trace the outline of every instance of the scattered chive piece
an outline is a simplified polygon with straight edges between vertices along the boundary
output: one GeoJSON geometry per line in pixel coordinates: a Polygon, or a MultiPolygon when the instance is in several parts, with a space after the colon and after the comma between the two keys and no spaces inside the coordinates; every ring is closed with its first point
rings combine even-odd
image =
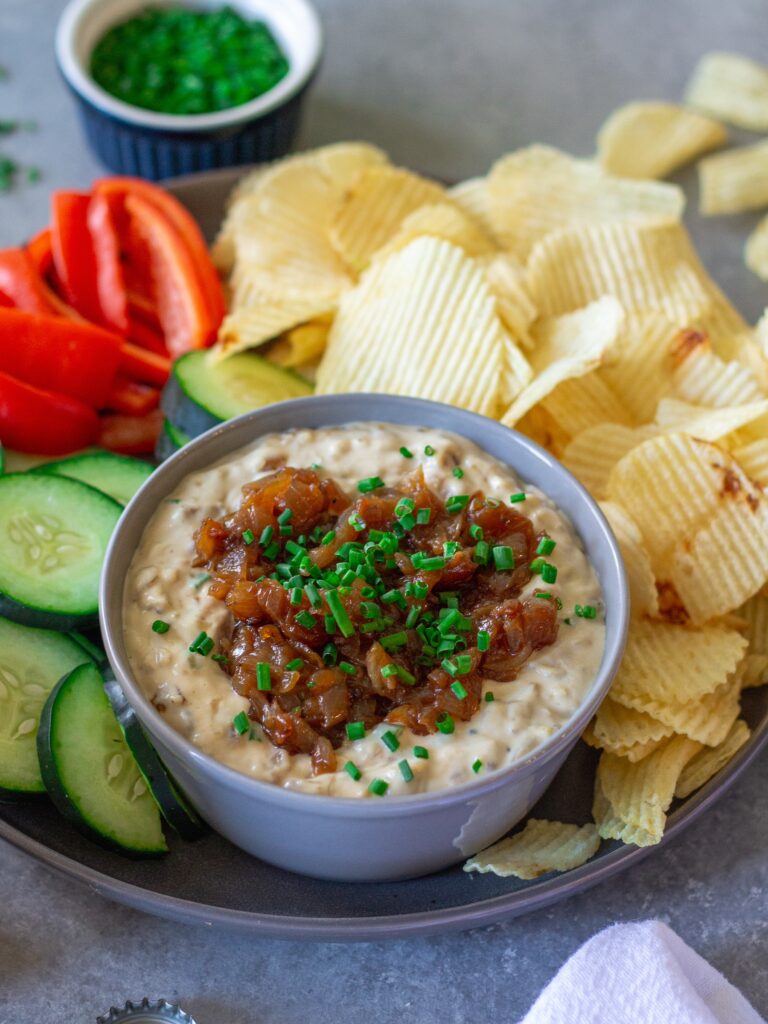
{"type": "Polygon", "coordinates": [[[491,691],[486,692],[484,699],[486,703],[490,703],[495,701],[495,694],[491,691]]]}
{"type": "Polygon", "coordinates": [[[431,508],[421,508],[417,510],[416,519],[416,523],[419,525],[425,525],[429,523],[431,518],[431,508]]]}
{"type": "Polygon", "coordinates": [[[196,653],[199,646],[207,637],[207,633],[205,631],[201,631],[196,637],[190,645],[188,649],[191,653],[196,653]]]}
{"type": "Polygon", "coordinates": [[[195,578],[192,583],[193,589],[200,589],[207,581],[211,579],[211,573],[199,573],[195,578]]]}
{"type": "Polygon", "coordinates": [[[259,545],[263,547],[269,545],[274,535],[274,527],[271,525],[267,525],[263,529],[259,539],[259,545]]]}
{"type": "Polygon", "coordinates": [[[478,524],[472,524],[470,527],[470,534],[473,539],[478,540],[482,540],[484,536],[484,532],[482,527],[478,524]]]}
{"type": "Polygon", "coordinates": [[[221,663],[227,663],[228,659],[227,655],[220,653],[215,654],[211,657],[213,661],[221,663]]]}
{"type": "Polygon", "coordinates": [[[420,746],[415,746],[413,749],[413,753],[416,758],[423,759],[429,759],[429,752],[426,747],[420,746]]]}
{"type": "Polygon", "coordinates": [[[158,619],[153,622],[151,627],[153,632],[159,634],[163,634],[167,633],[170,629],[170,624],[162,620],[158,619]]]}
{"type": "Polygon", "coordinates": [[[293,512],[291,508],[286,508],[280,514],[277,518],[277,520],[280,526],[283,526],[290,522],[293,516],[293,512]]]}
{"type": "Polygon", "coordinates": [[[255,536],[252,530],[248,529],[243,532],[242,536],[243,542],[248,545],[252,544],[255,539],[255,536]]]}
{"type": "Polygon", "coordinates": [[[362,532],[365,528],[365,524],[356,512],[349,516],[348,522],[351,527],[357,532],[362,532]]]}
{"type": "Polygon", "coordinates": [[[320,541],[320,545],[326,545],[331,543],[336,538],[336,534],[335,530],[330,530],[323,535],[320,541]]]}
{"type": "Polygon", "coordinates": [[[403,630],[398,632],[382,637],[380,641],[385,650],[391,647],[400,647],[407,643],[408,638],[406,633],[403,630]]]}
{"type": "Polygon", "coordinates": [[[329,666],[335,666],[338,656],[338,651],[336,645],[332,642],[328,642],[323,649],[322,654],[323,663],[329,666]]]}
{"type": "Polygon", "coordinates": [[[320,596],[315,586],[311,583],[307,583],[304,588],[304,592],[307,596],[312,606],[316,608],[320,606],[321,602],[320,596]]]}
{"type": "Polygon", "coordinates": [[[534,595],[535,598],[545,600],[551,600],[552,596],[551,592],[543,591],[537,591],[534,595]]]}
{"type": "Polygon", "coordinates": [[[590,605],[575,605],[575,614],[580,617],[588,619],[595,619],[597,612],[595,607],[590,605]]]}
{"type": "Polygon", "coordinates": [[[241,711],[233,718],[232,725],[235,731],[239,735],[243,735],[249,731],[250,725],[248,717],[245,711],[241,711]]]}
{"type": "Polygon", "coordinates": [[[413,454],[407,447],[403,446],[399,450],[401,455],[405,458],[409,459],[413,458],[413,454]]]}
{"type": "Polygon", "coordinates": [[[412,606],[409,610],[406,620],[406,628],[414,628],[421,614],[421,609],[417,606],[412,606]]]}
{"type": "Polygon", "coordinates": [[[312,629],[316,626],[316,621],[313,615],[308,610],[304,610],[296,615],[296,622],[300,625],[307,629],[312,629]]]}
{"type": "Polygon", "coordinates": [[[453,495],[448,498],[445,504],[445,509],[448,514],[456,514],[465,508],[469,502],[469,495],[453,495]]]}
{"type": "Polygon", "coordinates": [[[455,724],[451,715],[446,712],[436,723],[438,730],[445,735],[449,735],[453,733],[455,728],[455,724]]]}
{"type": "Polygon", "coordinates": [[[274,560],[278,556],[280,549],[279,545],[275,540],[263,549],[263,556],[269,560],[274,560]]]}
{"type": "Polygon", "coordinates": [[[390,785],[385,781],[379,778],[374,778],[367,789],[371,794],[382,797],[385,795],[390,785]]]}
{"type": "Polygon", "coordinates": [[[458,479],[462,479],[464,476],[464,472],[462,468],[457,466],[453,470],[453,476],[458,479]]]}
{"type": "Polygon", "coordinates": [[[362,778],[362,774],[358,767],[351,761],[347,761],[344,766],[344,769],[354,781],[358,781],[362,778]]]}
{"type": "Polygon", "coordinates": [[[400,743],[395,733],[390,730],[386,730],[380,737],[383,744],[392,752],[396,751],[399,747],[400,743]]]}
{"type": "Polygon", "coordinates": [[[487,565],[490,555],[490,545],[485,540],[479,540],[476,546],[473,555],[473,561],[482,566],[487,565]]]}
{"type": "Polygon", "coordinates": [[[291,588],[290,595],[290,601],[291,605],[296,606],[300,605],[302,601],[303,594],[303,590],[299,587],[291,588]]]}
{"type": "Polygon", "coordinates": [[[529,567],[531,572],[535,574],[540,574],[545,563],[544,559],[540,558],[536,558],[531,562],[529,567]]]}
{"type": "Polygon", "coordinates": [[[536,551],[536,555],[550,555],[554,550],[556,546],[556,541],[549,537],[544,537],[540,538],[536,551]]]}
{"type": "Polygon", "coordinates": [[[378,476],[375,476],[363,479],[358,482],[358,489],[360,493],[368,493],[377,489],[385,486],[385,482],[378,476]]]}
{"type": "Polygon", "coordinates": [[[256,665],[257,689],[260,691],[268,691],[272,689],[271,677],[271,673],[269,664],[265,662],[258,662],[256,665]]]}
{"type": "Polygon", "coordinates": [[[426,445],[424,449],[424,454],[429,457],[433,456],[435,453],[434,447],[430,445],[426,445]]]}
{"type": "Polygon", "coordinates": [[[397,763],[404,781],[409,782],[413,780],[414,777],[413,772],[407,760],[405,758],[397,763]]]}
{"type": "Polygon", "coordinates": [[[215,644],[214,639],[208,636],[197,646],[197,653],[204,657],[207,657],[213,649],[215,644]]]}
{"type": "Polygon", "coordinates": [[[492,555],[495,567],[499,571],[510,570],[514,568],[515,562],[514,553],[511,547],[502,545],[492,547],[492,555]]]}
{"type": "Polygon", "coordinates": [[[479,651],[484,652],[488,650],[490,645],[490,634],[484,630],[479,630],[477,637],[477,646],[479,651]]]}
{"type": "Polygon", "coordinates": [[[325,593],[325,598],[331,613],[343,636],[348,637],[354,635],[355,629],[343,604],[336,590],[330,590],[325,593]]]}
{"type": "Polygon", "coordinates": [[[571,621],[570,617],[567,617],[563,619],[564,623],[570,626],[572,624],[571,621]]]}
{"type": "Polygon", "coordinates": [[[457,680],[451,684],[451,689],[456,696],[461,700],[465,700],[468,695],[467,691],[461,682],[457,680]]]}
{"type": "Polygon", "coordinates": [[[291,536],[293,531],[292,532],[292,527],[290,524],[280,525],[279,531],[281,536],[291,536]]]}
{"type": "Polygon", "coordinates": [[[552,584],[556,582],[558,571],[556,567],[550,563],[545,563],[541,569],[541,578],[545,583],[552,584]]]}
{"type": "Polygon", "coordinates": [[[472,663],[472,658],[468,655],[457,655],[455,659],[459,674],[466,674],[471,671],[472,663]]]}
{"type": "Polygon", "coordinates": [[[419,568],[428,571],[437,571],[445,568],[446,560],[444,556],[434,556],[420,559],[419,568]]]}
{"type": "Polygon", "coordinates": [[[458,675],[458,668],[456,664],[449,659],[446,658],[441,661],[441,668],[446,672],[452,676],[458,675]]]}
{"type": "Polygon", "coordinates": [[[526,500],[527,495],[523,492],[518,492],[511,495],[510,496],[509,500],[511,504],[518,503],[526,500]]]}
{"type": "Polygon", "coordinates": [[[472,765],[472,771],[477,774],[481,769],[484,763],[480,759],[476,759],[472,765]]]}
{"type": "Polygon", "coordinates": [[[347,738],[353,741],[365,738],[365,724],[361,721],[357,722],[347,723],[345,727],[347,738]]]}
{"type": "Polygon", "coordinates": [[[310,468],[314,471],[318,471],[322,469],[322,465],[319,463],[315,462],[311,464],[310,468]]]}
{"type": "Polygon", "coordinates": [[[337,629],[337,625],[334,616],[330,614],[326,614],[323,618],[325,632],[331,635],[335,633],[337,629]]]}
{"type": "Polygon", "coordinates": [[[354,665],[346,661],[342,661],[338,663],[338,668],[345,673],[349,675],[355,674],[357,670],[354,665]]]}
{"type": "Polygon", "coordinates": [[[297,657],[286,664],[285,669],[292,672],[300,670],[304,665],[303,659],[297,657]]]}

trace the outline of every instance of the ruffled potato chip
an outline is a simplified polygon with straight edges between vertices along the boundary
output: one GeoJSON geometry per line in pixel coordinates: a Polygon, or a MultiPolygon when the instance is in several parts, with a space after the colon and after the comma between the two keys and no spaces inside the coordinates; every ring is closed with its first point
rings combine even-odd
{"type": "Polygon", "coordinates": [[[597,770],[593,814],[599,835],[605,839],[616,839],[639,846],[653,845],[659,842],[663,834],[668,810],[672,802],[678,780],[684,767],[700,749],[701,745],[683,736],[676,736],[648,756],[635,763],[608,753],[602,753],[597,770]]]}
{"type": "Polygon", "coordinates": [[[502,422],[510,426],[514,425],[530,410],[565,380],[583,375],[596,368],[605,354],[615,342],[624,320],[624,314],[620,304],[612,296],[606,296],[601,300],[573,313],[543,321],[538,325],[535,334],[535,346],[531,355],[531,364],[535,375],[532,381],[515,399],[502,415],[502,422]]]}
{"type": "Polygon", "coordinates": [[[700,700],[726,683],[746,651],[747,642],[739,632],[719,625],[708,625],[696,630],[679,625],[647,620],[636,620],[631,624],[624,656],[609,694],[613,701],[646,713],[664,722],[650,707],[652,703],[678,706],[700,700]]]}
{"type": "Polygon", "coordinates": [[[768,577],[768,504],[762,491],[747,477],[736,460],[720,447],[680,434],[673,434],[651,439],[629,452],[612,470],[607,495],[625,508],[631,508],[654,566],[657,579],[671,583],[693,623],[702,623],[736,608],[761,588],[768,577]]]}
{"type": "Polygon", "coordinates": [[[611,748],[613,753],[619,753],[620,747],[629,748],[663,742],[672,736],[674,730],[648,714],[626,707],[607,697],[599,708],[593,724],[594,736],[607,748],[611,748]]]}
{"type": "Polygon", "coordinates": [[[330,237],[336,251],[346,266],[356,273],[360,273],[368,264],[372,256],[393,237],[407,216],[420,207],[429,204],[442,204],[446,197],[445,190],[436,183],[404,169],[387,167],[369,169],[362,174],[333,215],[330,222],[330,237]]]}
{"type": "Polygon", "coordinates": [[[516,344],[527,350],[533,349],[536,345],[531,333],[531,327],[538,315],[538,311],[527,289],[525,278],[525,267],[509,253],[497,253],[490,257],[480,260],[489,285],[496,299],[498,314],[516,344]]]}
{"type": "Polygon", "coordinates": [[[526,880],[534,879],[553,871],[561,872],[571,870],[585,863],[596,853],[600,845],[600,839],[594,825],[590,823],[582,826],[538,819],[529,819],[523,830],[508,838],[502,840],[468,860],[464,866],[465,872],[493,873],[501,877],[515,877],[526,880]]]}
{"type": "Polygon", "coordinates": [[[621,697],[633,709],[644,713],[670,727],[674,732],[706,745],[715,746],[722,742],[740,713],[739,699],[742,687],[743,660],[729,679],[711,693],[685,703],[668,702],[640,697],[621,697]]]}
{"type": "Polygon", "coordinates": [[[768,681],[768,654],[747,654],[744,660],[744,671],[742,681],[742,689],[764,686],[768,681]]]}
{"type": "Polygon", "coordinates": [[[463,181],[448,190],[448,195],[454,203],[481,226],[489,238],[498,246],[500,242],[495,233],[491,212],[486,178],[478,177],[463,181]]]}
{"type": "Polygon", "coordinates": [[[737,616],[747,624],[745,634],[748,640],[750,653],[768,654],[768,596],[758,593],[737,610],[737,616]]]}
{"type": "Polygon", "coordinates": [[[543,399],[542,406],[557,428],[570,439],[575,435],[605,422],[611,422],[629,425],[633,422],[628,410],[623,406],[619,398],[596,371],[584,375],[565,380],[543,399]]]}
{"type": "Polygon", "coordinates": [[[692,107],[737,126],[759,132],[768,131],[768,68],[742,55],[722,52],[712,52],[702,57],[695,69],[686,91],[686,102],[692,107]]]}
{"type": "Polygon", "coordinates": [[[768,141],[736,148],[703,159],[699,164],[700,212],[706,216],[736,213],[768,206],[768,141]]]}
{"type": "Polygon", "coordinates": [[[593,496],[601,500],[607,497],[608,483],[613,468],[627,453],[659,432],[655,426],[629,427],[621,423],[603,422],[575,435],[565,448],[562,455],[562,462],[579,480],[593,496]]]}
{"type": "Polygon", "coordinates": [[[684,206],[684,194],[676,186],[654,182],[632,181],[607,175],[595,161],[577,159],[552,147],[534,145],[506,155],[493,165],[487,179],[487,184],[492,221],[497,235],[508,249],[521,259],[526,259],[536,242],[567,225],[593,225],[603,222],[659,223],[680,221],[684,206]]]}
{"type": "Polygon", "coordinates": [[[760,484],[764,488],[768,487],[768,438],[764,437],[734,449],[733,454],[748,477],[760,484]]]}
{"type": "Polygon", "coordinates": [[[637,101],[622,106],[612,113],[600,128],[597,138],[597,150],[601,166],[611,174],[633,178],[656,179],[665,177],[703,153],[723,145],[727,140],[727,131],[721,123],[677,105],[663,102],[637,101]]]}
{"type": "Polygon", "coordinates": [[[768,413],[768,399],[739,406],[716,408],[697,405],[674,398],[662,398],[659,402],[655,415],[655,423],[669,431],[687,433],[705,441],[716,441],[758,419],[768,413]]]}
{"type": "Polygon", "coordinates": [[[744,256],[744,261],[747,267],[763,281],[768,281],[768,216],[765,216],[757,225],[749,235],[745,245],[744,256]]]}
{"type": "Polygon", "coordinates": [[[671,375],[672,371],[671,352],[677,329],[662,313],[630,313],[618,341],[609,358],[599,372],[600,377],[608,384],[623,406],[637,422],[643,423],[652,419],[659,399],[668,393],[672,386],[671,375]]]}
{"type": "Polygon", "coordinates": [[[271,300],[264,295],[261,302],[246,306],[236,307],[224,319],[220,327],[217,342],[210,350],[210,358],[214,362],[248,349],[261,346],[288,330],[326,313],[330,307],[326,299],[314,299],[311,295],[307,298],[295,296],[280,300],[271,300]]]}
{"type": "Polygon", "coordinates": [[[441,238],[461,248],[468,256],[477,257],[489,255],[496,252],[496,246],[478,223],[473,220],[456,205],[446,202],[427,204],[419,207],[405,217],[393,237],[380,249],[375,254],[375,259],[381,259],[402,248],[415,238],[426,236],[441,238]]]}
{"type": "Polygon", "coordinates": [[[687,402],[704,406],[727,407],[762,401],[766,394],[758,378],[750,368],[736,361],[726,362],[713,351],[705,335],[695,331],[683,331],[678,335],[673,352],[672,388],[676,397],[687,402]]]}
{"type": "Polygon", "coordinates": [[[747,742],[750,736],[750,730],[745,721],[740,719],[735,722],[722,742],[714,747],[707,747],[695,754],[682,770],[677,782],[674,795],[678,799],[683,799],[702,786],[730,762],[739,749],[747,742]]]}
{"type": "Polygon", "coordinates": [[[318,320],[302,324],[287,331],[272,345],[269,351],[269,359],[286,368],[293,368],[305,366],[318,360],[325,349],[332,321],[329,317],[324,320],[318,320]]]}
{"type": "Polygon", "coordinates": [[[613,502],[601,502],[601,509],[606,517],[615,535],[620,547],[628,579],[631,603],[632,616],[657,616],[659,611],[658,594],[649,556],[644,547],[639,529],[628,513],[619,505],[613,502]]]}
{"type": "MultiPolygon", "coordinates": [[[[375,262],[352,290],[343,297],[318,371],[317,392],[374,391],[431,398],[493,416],[497,408],[500,376],[506,364],[508,341],[496,311],[496,303],[481,269],[458,248],[443,240],[425,237],[414,241],[385,260],[375,262]]],[[[527,366],[520,352],[519,367],[527,366]]]]}

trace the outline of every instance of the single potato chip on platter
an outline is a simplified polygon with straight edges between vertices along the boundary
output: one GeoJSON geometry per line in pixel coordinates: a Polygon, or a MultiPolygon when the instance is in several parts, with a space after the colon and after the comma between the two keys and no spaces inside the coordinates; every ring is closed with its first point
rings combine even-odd
{"type": "Polygon", "coordinates": [[[530,818],[522,830],[470,858],[464,865],[464,871],[483,873],[491,872],[501,877],[515,877],[526,880],[530,880],[553,871],[563,872],[581,866],[596,853],[600,845],[600,838],[594,825],[590,823],[582,826],[546,820],[530,818]]]}
{"type": "Polygon", "coordinates": [[[563,451],[561,459],[566,468],[573,473],[594,497],[600,500],[607,498],[609,478],[616,464],[629,452],[643,442],[658,435],[660,429],[652,425],[629,427],[622,423],[602,422],[576,434],[563,451]]]}
{"type": "Polygon", "coordinates": [[[461,248],[469,256],[476,257],[492,255],[497,252],[497,247],[481,226],[456,205],[448,202],[436,202],[419,206],[403,220],[396,232],[382,247],[374,253],[373,258],[381,259],[402,248],[414,239],[425,235],[444,239],[461,248]]]}
{"type": "Polygon", "coordinates": [[[666,725],[677,734],[687,736],[691,739],[711,747],[721,743],[740,713],[740,697],[744,664],[743,659],[730,678],[711,693],[685,703],[668,702],[641,697],[620,697],[634,710],[639,710],[666,725]]]}
{"type": "Polygon", "coordinates": [[[697,405],[674,398],[662,398],[659,402],[655,415],[655,422],[666,431],[686,433],[705,441],[716,441],[768,414],[768,399],[737,406],[716,408],[697,405]]]}
{"type": "Polygon", "coordinates": [[[750,730],[745,721],[737,719],[721,743],[714,747],[705,747],[693,756],[680,773],[676,786],[674,796],[678,799],[684,799],[707,782],[727,764],[750,737],[750,730]]]}
{"type": "Polygon", "coordinates": [[[497,161],[488,173],[487,184],[492,222],[497,235],[505,247],[521,259],[526,259],[535,244],[553,232],[569,225],[622,221],[633,223],[664,223],[680,221],[684,206],[684,194],[677,186],[654,182],[629,180],[608,175],[595,161],[578,159],[551,147],[535,145],[508,154],[497,161]]]}
{"type": "Polygon", "coordinates": [[[311,295],[307,297],[295,296],[280,300],[270,300],[266,295],[261,303],[236,308],[225,317],[220,328],[217,342],[210,350],[210,357],[213,363],[247,349],[259,347],[288,331],[329,312],[328,301],[316,298],[311,295]]]}
{"type": "Polygon", "coordinates": [[[270,360],[286,368],[304,367],[317,361],[325,350],[332,320],[328,317],[323,320],[319,319],[302,324],[286,331],[269,349],[270,360]]]}
{"type": "Polygon", "coordinates": [[[768,142],[760,142],[751,145],[740,147],[702,159],[699,164],[700,212],[705,216],[736,213],[768,206],[768,142]]]}
{"type": "Polygon", "coordinates": [[[725,144],[728,132],[720,122],[675,104],[655,101],[634,101],[615,110],[602,125],[597,135],[597,148],[600,164],[609,173],[625,177],[654,179],[663,178],[705,152],[725,144]]]}
{"type": "Polygon", "coordinates": [[[496,237],[492,216],[487,186],[487,179],[483,177],[476,177],[459,183],[449,189],[447,194],[454,203],[481,226],[487,235],[497,247],[501,246],[500,240],[496,237]]]}
{"type": "Polygon", "coordinates": [[[768,131],[768,68],[757,62],[741,55],[723,52],[712,52],[702,57],[695,69],[686,91],[686,102],[692,107],[737,126],[759,132],[768,131]]]}
{"type": "Polygon", "coordinates": [[[750,368],[735,360],[725,361],[715,353],[705,335],[695,331],[683,331],[678,335],[673,352],[672,389],[676,397],[687,402],[704,406],[725,407],[758,402],[766,398],[767,393],[760,380],[750,368]]]}
{"type": "Polygon", "coordinates": [[[600,506],[610,525],[619,544],[623,558],[629,586],[632,616],[657,616],[659,612],[658,594],[649,556],[643,545],[640,530],[625,509],[613,502],[602,502],[600,506]]]}
{"type": "Polygon", "coordinates": [[[538,311],[527,289],[525,278],[525,266],[508,253],[497,253],[491,256],[479,260],[497,303],[497,312],[515,343],[527,351],[533,350],[536,343],[531,333],[531,327],[538,317],[538,311]]]}
{"type": "MultiPolygon", "coordinates": [[[[748,477],[759,484],[764,488],[768,487],[768,436],[751,442],[733,450],[733,455],[748,477]]],[[[765,626],[768,630],[768,622],[765,626]]]]}
{"type": "Polygon", "coordinates": [[[635,421],[641,424],[652,420],[659,400],[671,391],[672,350],[679,330],[666,316],[657,312],[635,312],[628,315],[619,338],[599,372],[599,376],[606,382],[635,421]]]}
{"type": "Polygon", "coordinates": [[[620,704],[608,696],[601,705],[592,724],[592,730],[595,738],[601,745],[619,754],[619,748],[625,747],[629,748],[667,741],[673,734],[674,729],[648,714],[620,704]]]}

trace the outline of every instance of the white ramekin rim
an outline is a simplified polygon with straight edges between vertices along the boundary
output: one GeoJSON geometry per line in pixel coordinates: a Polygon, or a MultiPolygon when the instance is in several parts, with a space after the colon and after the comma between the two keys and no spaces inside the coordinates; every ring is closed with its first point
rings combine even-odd
{"type": "MultiPolygon", "coordinates": [[[[95,83],[77,52],[77,41],[95,11],[112,0],[70,0],[60,18],[55,37],[55,53],[60,70],[68,84],[81,98],[106,114],[123,121],[151,130],[171,132],[206,132],[230,128],[259,118],[284,105],[307,84],[319,64],[323,46],[322,26],[316,10],[307,0],[257,0],[253,13],[270,21],[269,8],[279,8],[294,34],[281,34],[280,41],[290,61],[289,73],[270,90],[249,102],[230,109],[207,114],[181,115],[158,113],[131,105],[118,99],[95,83]]],[[[134,0],[126,6],[122,6],[117,21],[133,9],[138,10],[146,6],[146,0],[134,0]]]]}
{"type": "MultiPolygon", "coordinates": [[[[623,656],[629,621],[629,591],[622,556],[610,526],[592,495],[554,457],[525,436],[483,416],[424,399],[368,393],[355,393],[292,399],[259,409],[225,422],[194,439],[163,463],[131,499],[109,544],[102,573],[99,598],[101,634],[108,659],[135,712],[157,746],[168,750],[182,761],[187,771],[205,779],[208,784],[238,793],[244,800],[264,801],[276,807],[291,807],[311,815],[350,817],[392,817],[476,799],[527,776],[574,744],[606,695],[623,656]],[[387,419],[395,404],[413,414],[413,422],[423,423],[430,410],[444,410],[457,422],[456,432],[461,435],[466,424],[474,423],[490,431],[503,432],[512,446],[529,451],[555,475],[568,478],[573,501],[586,506],[609,560],[612,575],[612,624],[607,628],[604,655],[589,691],[561,726],[520,759],[488,775],[445,790],[399,795],[376,801],[299,792],[242,773],[202,751],[158,715],[134,677],[122,641],[122,580],[116,580],[113,565],[125,543],[121,526],[134,517],[148,520],[155,505],[144,496],[158,486],[170,469],[184,467],[186,474],[200,469],[198,453],[220,437],[237,431],[247,423],[306,407],[327,408],[332,422],[387,419]],[[343,408],[343,419],[336,419],[343,408]]],[[[265,425],[252,439],[269,432],[265,425]]]]}

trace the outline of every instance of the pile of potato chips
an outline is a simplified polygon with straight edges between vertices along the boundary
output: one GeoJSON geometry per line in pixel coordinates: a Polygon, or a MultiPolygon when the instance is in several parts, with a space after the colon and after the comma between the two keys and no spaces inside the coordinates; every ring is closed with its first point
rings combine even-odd
{"type": "MultiPolygon", "coordinates": [[[[768,681],[768,317],[752,328],[728,301],[700,262],[681,220],[686,198],[678,186],[654,180],[726,141],[726,129],[709,115],[768,131],[768,70],[731,55],[711,55],[700,62],[689,88],[688,107],[652,102],[631,104],[612,114],[599,133],[595,159],[577,159],[550,147],[533,145],[501,157],[486,175],[449,188],[391,164],[384,152],[366,143],[342,143],[292,157],[244,177],[234,194],[213,255],[231,287],[231,305],[212,359],[260,346],[271,359],[315,376],[318,393],[361,391],[397,393],[438,400],[494,417],[530,436],[559,457],[600,502],[621,546],[630,580],[632,615],[627,651],[611,691],[583,738],[601,751],[594,800],[594,827],[538,821],[469,862],[468,869],[526,876],[577,866],[594,853],[601,837],[647,846],[660,841],[672,799],[687,796],[723,767],[750,736],[738,702],[742,689],[768,681]]],[[[700,164],[703,212],[712,214],[768,205],[767,142],[705,158],[700,164]]],[[[768,279],[768,222],[757,229],[747,246],[748,265],[768,279]]]]}

